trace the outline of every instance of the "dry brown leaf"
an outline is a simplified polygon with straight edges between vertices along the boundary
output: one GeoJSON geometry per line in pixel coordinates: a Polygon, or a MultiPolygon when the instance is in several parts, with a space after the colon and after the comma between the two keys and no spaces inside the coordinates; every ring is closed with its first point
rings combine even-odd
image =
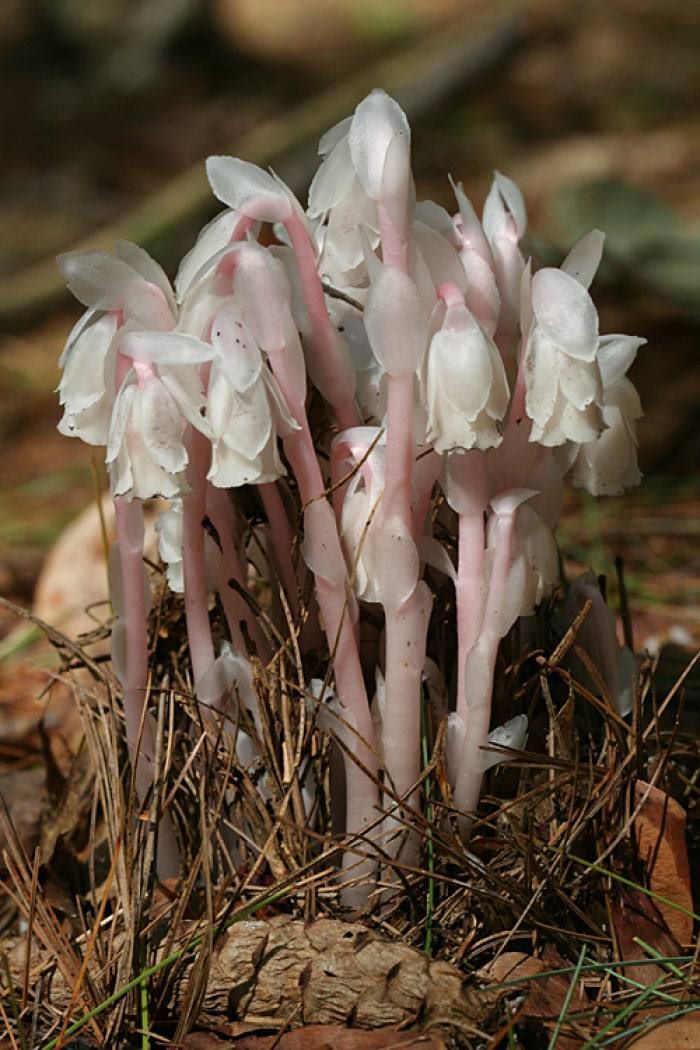
{"type": "MultiPolygon", "coordinates": [[[[32,857],[39,839],[41,816],[45,798],[46,771],[40,766],[8,772],[0,777],[0,793],[10,821],[27,856],[32,857]]],[[[2,858],[5,845],[4,835],[0,832],[0,858],[2,858]]],[[[0,860],[0,866],[5,864],[0,860]]]]}
{"type": "MultiPolygon", "coordinates": [[[[556,975],[537,981],[529,981],[523,986],[527,993],[527,999],[519,1011],[519,1017],[552,1022],[559,1017],[570,986],[570,976],[556,975]]],[[[479,976],[496,983],[526,978],[569,965],[556,952],[550,951],[546,958],[538,958],[519,952],[506,953],[500,956],[489,966],[481,971],[479,976]]],[[[565,1031],[560,1032],[557,1042],[558,1050],[576,1050],[581,1044],[580,1038],[565,1031]]],[[[585,1009],[589,1002],[580,986],[574,990],[571,1002],[571,1011],[585,1009]]]]}
{"type": "MultiPolygon", "coordinates": [[[[643,941],[664,956],[676,956],[682,954],[681,946],[670,932],[663,917],[651,898],[640,890],[621,886],[618,896],[610,901],[611,915],[620,959],[624,961],[647,958],[646,954],[636,940],[643,941]]],[[[666,972],[659,966],[650,964],[637,966],[631,965],[625,967],[625,975],[647,987],[666,972]]]]}
{"type": "Polygon", "coordinates": [[[283,1050],[447,1050],[446,1044],[438,1035],[425,1033],[398,1031],[392,1028],[373,1031],[360,1030],[333,1025],[309,1025],[281,1035],[244,1035],[230,1042],[212,1041],[184,1042],[188,1050],[224,1050],[229,1047],[233,1050],[283,1050]]]}
{"type": "MultiPolygon", "coordinates": [[[[655,892],[691,912],[693,905],[686,837],[686,812],[680,804],[658,788],[639,781],[635,784],[635,805],[644,800],[635,822],[638,853],[647,870],[651,889],[655,892]]],[[[692,938],[693,924],[692,917],[658,900],[657,906],[670,931],[681,944],[688,944],[692,938]]]]}
{"type": "Polygon", "coordinates": [[[660,1024],[626,1045],[625,1050],[697,1050],[700,1045],[700,1010],[665,1024],[660,1024]]]}

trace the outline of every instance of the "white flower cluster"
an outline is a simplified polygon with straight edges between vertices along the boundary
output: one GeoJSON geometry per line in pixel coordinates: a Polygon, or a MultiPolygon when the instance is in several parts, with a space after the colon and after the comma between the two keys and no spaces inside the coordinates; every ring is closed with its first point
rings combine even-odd
{"type": "MultiPolygon", "coordinates": [[[[307,211],[277,177],[235,157],[211,157],[206,167],[213,193],[227,208],[202,231],[171,286],[161,267],[137,246],[120,242],[114,256],[98,251],[68,253],[58,260],[69,287],[88,310],[71,331],[61,361],[62,432],[105,447],[113,495],[123,502],[161,496],[173,502],[158,527],[171,588],[197,594],[188,605],[198,694],[217,704],[234,679],[254,716],[255,702],[242,653],[227,649],[215,661],[208,629],[207,590],[217,588],[226,605],[233,642],[242,643],[239,614],[226,588],[227,572],[240,572],[228,528],[227,490],[259,485],[268,532],[294,608],[288,552],[297,517],[304,522],[303,556],[314,580],[343,716],[364,740],[366,770],[380,754],[394,785],[419,783],[417,751],[403,766],[397,758],[402,696],[419,690],[432,603],[426,564],[454,580],[459,654],[457,700],[448,735],[450,779],[463,809],[474,809],[485,758],[497,645],[517,618],[532,612],[557,583],[559,568],[554,536],[564,475],[594,495],[616,494],[639,481],[635,429],[642,407],[627,373],[643,340],[625,335],[600,335],[598,315],[589,290],[602,255],[603,237],[597,230],[581,239],[560,266],[535,269],[525,254],[526,208],[515,182],[497,172],[480,219],[460,184],[454,184],[455,214],[431,201],[417,201],[410,163],[410,128],[399,105],[378,89],[322,138],[307,211]],[[375,741],[358,647],[359,631],[343,622],[362,614],[364,602],[384,609],[386,641],[373,669],[381,687],[381,738],[375,741]],[[315,448],[307,412],[307,375],[325,402],[335,436],[315,448]],[[202,542],[196,531],[211,508],[220,540],[202,542]],[[289,488],[275,484],[290,470],[300,502],[292,511],[289,488]],[[267,248],[257,239],[263,224],[271,225],[279,243],[267,248]],[[457,529],[454,542],[442,545],[437,525],[457,529]],[[436,485],[445,497],[432,517],[429,512],[436,485]]],[[[518,717],[490,739],[522,746],[526,726],[518,717]]],[[[352,780],[370,809],[377,777],[352,780]]],[[[355,815],[362,809],[356,797],[347,803],[355,815]]]]}

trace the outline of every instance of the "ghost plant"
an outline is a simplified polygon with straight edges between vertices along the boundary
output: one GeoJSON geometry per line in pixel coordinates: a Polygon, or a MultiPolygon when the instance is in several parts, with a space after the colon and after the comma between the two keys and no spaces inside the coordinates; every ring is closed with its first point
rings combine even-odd
{"type": "MultiPolygon", "coordinates": [[[[416,862],[419,845],[413,815],[421,806],[420,713],[424,684],[447,718],[445,761],[461,835],[468,838],[485,769],[503,756],[488,747],[523,747],[528,720],[514,712],[504,727],[491,727],[491,710],[498,647],[518,618],[531,614],[559,581],[555,533],[565,475],[594,495],[617,493],[640,480],[634,442],[640,401],[626,374],[643,339],[601,333],[589,289],[602,254],[603,235],[594,230],[556,267],[535,270],[522,245],[528,219],[522,195],[512,180],[497,172],[480,220],[461,184],[454,184],[455,213],[415,197],[407,119],[397,103],[377,89],[322,139],[307,212],[278,177],[234,157],[211,157],[206,167],[215,196],[227,206],[182,261],[173,292],[161,268],[135,245],[118,244],[115,257],[103,252],[70,253],[59,260],[67,284],[88,310],[70,334],[63,359],[61,431],[104,447],[117,511],[117,536],[111,569],[115,614],[113,664],[122,685],[127,735],[142,797],[148,789],[154,742],[147,708],[147,591],[142,562],[142,502],[154,497],[168,500],[158,526],[169,586],[184,596],[193,688],[207,725],[235,721],[237,701],[257,719],[250,658],[271,659],[269,642],[241,596],[249,574],[241,536],[251,527],[235,494],[243,486],[256,486],[288,607],[297,615],[305,580],[314,584],[308,623],[322,625],[325,641],[312,629],[299,634],[309,660],[328,669],[307,698],[343,753],[345,813],[336,830],[363,844],[365,881],[383,857],[416,862]],[[437,668],[429,652],[435,572],[454,581],[456,668],[437,668]],[[230,638],[216,653],[208,610],[211,592],[219,592],[230,638]],[[325,406],[328,431],[314,438],[307,413],[312,386],[325,406]],[[304,534],[298,564],[289,557],[299,523],[304,534]],[[268,247],[257,237],[270,226],[278,242],[268,247]]],[[[575,594],[591,600],[603,678],[621,698],[630,661],[620,657],[601,598],[583,580],[575,594]]],[[[353,871],[349,858],[344,892],[350,904],[363,898],[347,881],[353,871]]],[[[250,759],[256,747],[242,735],[237,753],[250,759]]],[[[314,788],[306,780],[303,797],[310,806],[314,788]]]]}

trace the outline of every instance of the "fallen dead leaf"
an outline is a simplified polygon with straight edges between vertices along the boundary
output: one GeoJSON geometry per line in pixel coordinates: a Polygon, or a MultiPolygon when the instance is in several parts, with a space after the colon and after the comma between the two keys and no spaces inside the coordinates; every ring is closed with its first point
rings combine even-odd
{"type": "MultiPolygon", "coordinates": [[[[638,941],[643,941],[663,956],[676,956],[682,954],[681,945],[669,930],[662,915],[651,898],[639,890],[622,886],[617,897],[611,900],[611,915],[620,959],[627,961],[648,958],[638,941]]],[[[629,965],[625,967],[625,975],[646,987],[666,973],[660,966],[650,965],[629,965]]]]}
{"type": "MultiPolygon", "coordinates": [[[[634,825],[637,842],[637,851],[646,868],[652,890],[690,912],[693,908],[690,873],[686,837],[686,812],[679,803],[657,787],[638,781],[635,786],[635,805],[644,800],[634,825]]],[[[693,926],[692,916],[657,900],[658,908],[672,934],[682,944],[688,944],[692,938],[693,926]]]]}
{"type": "MultiPolygon", "coordinates": [[[[519,1017],[554,1022],[559,1016],[570,987],[570,977],[561,975],[555,975],[536,981],[529,981],[523,986],[527,994],[525,1002],[519,1011],[519,1017]]],[[[538,958],[519,952],[504,953],[489,966],[480,971],[479,977],[496,983],[526,978],[569,965],[558,953],[550,951],[546,958],[538,958]]],[[[567,1033],[565,1025],[557,1040],[557,1050],[577,1050],[582,1041],[575,1035],[567,1033]]],[[[589,1002],[580,985],[573,993],[570,1006],[571,1011],[585,1009],[589,1002]]]]}
{"type": "Polygon", "coordinates": [[[232,1039],[224,1039],[209,1033],[194,1033],[186,1038],[183,1045],[189,1050],[259,1050],[315,1050],[447,1050],[447,1044],[436,1034],[400,1031],[393,1028],[370,1031],[349,1028],[333,1025],[310,1025],[279,1035],[244,1034],[232,1039]]]}
{"type": "Polygon", "coordinates": [[[660,1024],[625,1046],[625,1050],[697,1050],[700,1045],[700,1010],[686,1016],[664,1024],[660,1024]]]}

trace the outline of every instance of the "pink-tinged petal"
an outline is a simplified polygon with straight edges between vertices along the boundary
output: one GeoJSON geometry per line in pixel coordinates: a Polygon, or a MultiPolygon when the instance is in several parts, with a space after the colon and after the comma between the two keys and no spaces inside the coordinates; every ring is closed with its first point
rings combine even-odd
{"type": "Polygon", "coordinates": [[[393,375],[404,375],[414,373],[420,366],[427,346],[428,326],[428,312],[415,284],[408,275],[393,267],[382,266],[377,277],[372,282],[368,296],[364,316],[365,325],[369,341],[375,356],[385,371],[393,375]]]}
{"type": "Polygon", "coordinates": [[[169,474],[176,474],[184,469],[188,461],[187,453],[182,441],[184,423],[176,402],[159,380],[154,379],[145,384],[141,392],[141,397],[135,407],[134,418],[135,425],[140,427],[144,446],[156,464],[169,474]]]}
{"type": "Polygon", "coordinates": [[[591,298],[587,291],[575,278],[555,268],[545,268],[534,274],[532,281],[532,302],[534,315],[543,332],[552,343],[567,354],[580,360],[591,362],[596,356],[598,340],[598,316],[591,298]]]}
{"type": "Polygon", "coordinates": [[[117,394],[113,408],[107,446],[106,459],[107,465],[115,461],[123,444],[134,402],[138,389],[133,380],[133,373],[129,373],[117,394]]]}
{"type": "Polygon", "coordinates": [[[606,388],[615,384],[625,376],[635,359],[639,348],[646,344],[646,340],[635,336],[613,334],[600,337],[598,351],[598,358],[603,384],[606,388]]]}
{"type": "Polygon", "coordinates": [[[585,288],[589,288],[598,269],[602,256],[605,237],[604,233],[596,229],[584,236],[576,243],[567,256],[561,266],[561,270],[575,279],[585,288]]]}
{"type": "Polygon", "coordinates": [[[516,184],[509,178],[496,171],[493,182],[484,206],[483,217],[483,228],[489,242],[493,244],[494,240],[509,231],[509,218],[512,222],[513,226],[511,235],[516,242],[522,238],[527,226],[527,213],[522,193],[516,184]]]}
{"type": "Polygon", "coordinates": [[[210,361],[214,355],[212,346],[193,336],[173,331],[164,332],[134,331],[126,334],[119,339],[119,351],[136,361],[160,365],[195,365],[210,361]]]}
{"type": "Polygon", "coordinates": [[[416,202],[413,214],[414,221],[428,227],[449,242],[453,249],[459,251],[461,242],[454,225],[452,217],[446,209],[431,200],[416,202]]]}
{"type": "Polygon", "coordinates": [[[176,306],[170,281],[159,263],[155,260],[142,248],[137,244],[124,240],[116,240],[115,245],[115,253],[118,258],[125,262],[143,277],[145,281],[156,286],[162,291],[174,316],[176,310],[176,306]]]}
{"type": "Polygon", "coordinates": [[[218,352],[217,367],[234,389],[243,393],[260,378],[263,367],[262,354],[251,333],[245,324],[239,310],[230,302],[217,312],[212,323],[211,337],[212,345],[218,352]]]}
{"type": "Polygon", "coordinates": [[[175,280],[175,288],[180,302],[211,259],[230,246],[235,229],[241,224],[242,216],[233,209],[227,209],[216,217],[201,230],[193,247],[182,259],[175,280]]]}
{"type": "Polygon", "coordinates": [[[324,217],[347,196],[351,193],[355,175],[351,160],[349,146],[346,140],[338,143],[328,155],[315,174],[310,187],[308,213],[311,218],[324,217]]]}
{"type": "Polygon", "coordinates": [[[430,277],[435,288],[447,282],[455,284],[464,295],[467,288],[467,276],[461,263],[459,255],[448,239],[431,227],[419,221],[415,221],[412,226],[412,230],[418,251],[426,264],[430,277]]]}
{"type": "Polygon", "coordinates": [[[449,180],[455,194],[459,211],[458,228],[461,239],[474,253],[480,257],[489,268],[493,269],[493,259],[490,247],[482,226],[470,201],[466,195],[461,182],[456,184],[450,175],[449,180]]]}
{"type": "Polygon", "coordinates": [[[236,295],[241,297],[243,318],[259,345],[267,354],[283,349],[285,345],[285,333],[290,310],[291,293],[284,268],[281,263],[262,247],[249,243],[244,246],[239,253],[235,279],[236,295]]]}
{"type": "Polygon", "coordinates": [[[252,163],[237,158],[222,156],[212,156],[207,159],[206,165],[207,175],[214,195],[223,203],[249,218],[266,222],[284,222],[292,215],[292,205],[290,199],[272,175],[252,163]]]}
{"type": "Polygon", "coordinates": [[[143,281],[139,274],[127,263],[106,252],[97,250],[67,252],[57,257],[57,264],[67,286],[76,298],[85,305],[100,310],[120,310],[137,285],[143,281]]]}
{"type": "Polygon", "coordinates": [[[467,286],[465,299],[467,307],[474,315],[489,336],[493,337],[497,328],[500,312],[501,300],[495,275],[490,265],[483,260],[476,252],[466,248],[461,251],[461,262],[466,276],[467,286]]]}
{"type": "Polygon", "coordinates": [[[408,177],[410,158],[410,128],[405,115],[400,106],[381,89],[375,89],[357,106],[347,135],[353,165],[365,193],[374,200],[379,200],[383,192],[395,192],[397,186],[408,177]],[[392,181],[390,186],[383,185],[387,154],[393,142],[398,153],[392,164],[392,181]]]}
{"type": "Polygon", "coordinates": [[[63,375],[59,386],[60,404],[69,406],[71,414],[82,412],[105,396],[107,384],[105,372],[108,356],[116,329],[116,320],[110,315],[100,315],[90,325],[84,328],[63,358],[63,375]]]}

